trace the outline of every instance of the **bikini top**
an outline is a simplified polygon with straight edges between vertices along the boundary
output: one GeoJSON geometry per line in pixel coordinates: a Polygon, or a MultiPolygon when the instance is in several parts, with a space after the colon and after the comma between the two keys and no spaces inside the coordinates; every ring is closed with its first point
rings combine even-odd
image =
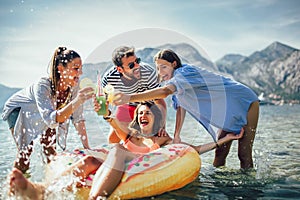
{"type": "Polygon", "coordinates": [[[134,153],[138,153],[143,154],[148,153],[161,147],[156,143],[155,143],[150,147],[142,147],[135,144],[128,138],[124,143],[124,147],[128,149],[130,151],[134,153]]]}

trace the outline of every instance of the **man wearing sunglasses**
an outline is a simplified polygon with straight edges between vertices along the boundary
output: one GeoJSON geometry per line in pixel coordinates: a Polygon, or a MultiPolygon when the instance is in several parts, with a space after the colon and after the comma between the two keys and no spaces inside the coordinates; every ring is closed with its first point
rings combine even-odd
{"type": "MultiPolygon", "coordinates": [[[[159,87],[158,77],[155,69],[146,63],[142,62],[140,58],[136,57],[134,47],[120,46],[114,50],[112,55],[112,59],[114,66],[107,71],[104,76],[102,80],[102,86],[104,87],[109,84],[113,86],[115,90],[123,92],[128,94],[140,92],[159,87]]],[[[132,120],[133,119],[134,111],[138,102],[136,103],[131,103],[123,105],[118,107],[115,114],[117,119],[122,122],[122,126],[127,127],[132,120]]],[[[166,116],[166,102],[162,99],[158,99],[154,102],[162,109],[164,116],[166,116]]],[[[118,143],[120,140],[112,129],[109,136],[109,143],[118,143]]],[[[162,130],[161,134],[163,134],[164,130],[162,130]]]]}

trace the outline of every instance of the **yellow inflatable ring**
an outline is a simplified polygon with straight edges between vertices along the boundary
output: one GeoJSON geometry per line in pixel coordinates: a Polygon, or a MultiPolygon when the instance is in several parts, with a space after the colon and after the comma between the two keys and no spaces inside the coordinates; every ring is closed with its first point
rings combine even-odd
{"type": "MultiPolygon", "coordinates": [[[[126,164],[126,169],[120,184],[109,198],[110,199],[130,199],[154,196],[170,191],[181,188],[195,180],[199,175],[201,164],[200,156],[194,149],[189,146],[182,144],[171,144],[141,156],[126,164]]],[[[107,150],[106,146],[103,151],[93,151],[93,152],[85,150],[77,151],[74,153],[64,153],[58,156],[56,160],[51,162],[47,167],[46,171],[46,175],[49,175],[53,177],[53,173],[59,174],[59,169],[66,169],[66,167],[82,157],[83,155],[96,153],[97,157],[102,156],[105,158],[107,150]]],[[[86,181],[86,187],[79,188],[76,194],[77,199],[87,199],[92,181],[93,176],[90,176],[86,181]]]]}

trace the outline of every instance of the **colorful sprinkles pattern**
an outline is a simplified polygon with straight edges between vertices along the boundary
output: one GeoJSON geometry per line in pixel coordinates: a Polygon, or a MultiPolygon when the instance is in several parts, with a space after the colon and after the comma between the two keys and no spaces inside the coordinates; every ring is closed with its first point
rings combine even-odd
{"type": "MultiPolygon", "coordinates": [[[[130,177],[139,173],[142,173],[148,170],[152,170],[159,169],[158,165],[164,162],[167,164],[159,167],[162,168],[174,162],[180,157],[187,151],[189,151],[189,146],[182,144],[171,144],[160,148],[147,154],[142,155],[134,159],[130,162],[126,164],[126,172],[122,178],[122,182],[126,182],[130,177]]],[[[81,149],[76,149],[71,153],[62,153],[70,159],[67,159],[68,165],[71,165],[82,157],[88,154],[88,153],[81,149]]],[[[90,175],[86,180],[86,185],[91,186],[94,175],[90,175]]],[[[105,145],[103,148],[108,151],[110,147],[105,145]]]]}
{"type": "MultiPolygon", "coordinates": [[[[180,157],[188,150],[187,145],[181,144],[170,144],[172,145],[168,145],[156,150],[144,155],[142,155],[128,163],[127,162],[126,168],[126,172],[122,178],[122,182],[126,182],[128,178],[138,173],[142,173],[150,169],[154,169],[161,163],[165,162],[167,166],[169,164],[176,161],[179,157],[180,157]]],[[[163,167],[165,166],[160,166],[163,167]]]]}

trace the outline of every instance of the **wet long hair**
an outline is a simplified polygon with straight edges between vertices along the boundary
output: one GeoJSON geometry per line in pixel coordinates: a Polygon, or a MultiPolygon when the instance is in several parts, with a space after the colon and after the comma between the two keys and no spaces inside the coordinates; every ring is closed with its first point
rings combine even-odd
{"type": "Polygon", "coordinates": [[[182,65],[181,61],[179,57],[175,52],[170,49],[164,49],[162,50],[161,50],[155,55],[153,59],[154,61],[154,63],[157,59],[161,59],[171,63],[173,63],[175,60],[177,64],[174,68],[175,69],[182,67],[182,65]]]}
{"type": "Polygon", "coordinates": [[[158,133],[158,132],[163,126],[163,118],[162,113],[158,106],[153,102],[141,102],[136,108],[134,114],[134,118],[132,121],[129,125],[129,130],[130,128],[132,132],[141,132],[140,125],[138,121],[138,116],[139,108],[144,105],[148,107],[153,114],[154,116],[154,123],[152,132],[154,133],[158,133]]]}
{"type": "Polygon", "coordinates": [[[60,80],[60,74],[58,68],[59,65],[66,67],[69,62],[73,62],[71,61],[76,58],[80,58],[80,56],[78,53],[73,50],[67,50],[67,48],[65,47],[58,47],[55,51],[53,56],[50,62],[49,67],[49,77],[51,81],[51,92],[53,96],[56,94],[58,81],[60,80]]]}

